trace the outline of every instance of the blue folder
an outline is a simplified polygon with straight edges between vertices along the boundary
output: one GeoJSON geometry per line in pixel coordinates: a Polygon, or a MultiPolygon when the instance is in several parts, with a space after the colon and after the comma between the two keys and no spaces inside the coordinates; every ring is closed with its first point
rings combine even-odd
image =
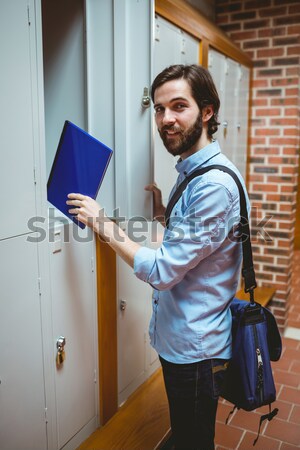
{"type": "Polygon", "coordinates": [[[69,121],[65,121],[47,185],[47,200],[80,227],[85,229],[85,225],[77,221],[67,210],[71,208],[66,203],[68,193],[80,193],[96,199],[100,187],[112,155],[112,150],[80,128],[69,121]]]}

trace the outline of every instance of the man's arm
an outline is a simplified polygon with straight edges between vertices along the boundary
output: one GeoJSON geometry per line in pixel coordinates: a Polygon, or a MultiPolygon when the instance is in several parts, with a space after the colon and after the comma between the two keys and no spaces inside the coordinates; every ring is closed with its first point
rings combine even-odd
{"type": "Polygon", "coordinates": [[[130,239],[120,227],[107,217],[104,211],[96,201],[89,197],[79,194],[72,193],[68,195],[68,199],[67,204],[72,207],[69,211],[69,213],[77,217],[79,221],[93,229],[103,240],[107,242],[114,251],[128,264],[133,268],[134,266],[134,256],[141,246],[130,239]]]}

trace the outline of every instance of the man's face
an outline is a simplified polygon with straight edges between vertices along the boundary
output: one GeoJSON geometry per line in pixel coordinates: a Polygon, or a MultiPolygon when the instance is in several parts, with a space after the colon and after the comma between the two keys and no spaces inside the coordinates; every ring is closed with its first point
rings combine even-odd
{"type": "Polygon", "coordinates": [[[177,79],[166,82],[155,90],[154,99],[155,117],[158,130],[165,146],[169,152],[174,156],[181,155],[181,157],[186,157],[198,150],[200,139],[202,132],[202,117],[198,105],[192,96],[191,89],[188,83],[185,79],[177,79]]]}

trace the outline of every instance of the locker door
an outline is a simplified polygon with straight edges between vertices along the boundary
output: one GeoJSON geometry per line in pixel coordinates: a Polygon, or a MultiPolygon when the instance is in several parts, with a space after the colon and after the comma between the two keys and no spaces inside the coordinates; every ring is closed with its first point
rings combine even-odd
{"type": "Polygon", "coordinates": [[[225,84],[224,107],[223,111],[224,115],[223,128],[223,134],[224,138],[223,143],[223,147],[222,149],[226,155],[231,160],[235,163],[235,145],[236,123],[236,114],[238,99],[238,63],[226,57],[225,62],[225,84]]]}
{"type": "Polygon", "coordinates": [[[27,241],[26,235],[0,241],[1,292],[0,301],[1,314],[0,341],[0,448],[4,450],[47,450],[45,410],[45,402],[42,343],[40,300],[38,284],[37,244],[27,241]]]}
{"type": "Polygon", "coordinates": [[[235,151],[234,158],[235,163],[239,169],[244,178],[246,177],[247,149],[248,124],[249,106],[249,92],[250,70],[246,67],[239,65],[237,71],[237,87],[238,91],[237,96],[237,103],[235,121],[234,125],[235,129],[235,138],[234,147],[235,151]]]}
{"type": "Polygon", "coordinates": [[[224,127],[226,111],[225,110],[226,106],[225,101],[225,82],[226,64],[226,60],[225,56],[218,52],[214,50],[210,49],[209,54],[208,68],[212,76],[218,92],[220,100],[219,119],[220,124],[217,132],[213,135],[218,141],[220,145],[221,149],[223,149],[225,136],[226,131],[224,127]]]}
{"type": "Polygon", "coordinates": [[[34,49],[29,47],[33,25],[29,25],[28,6],[33,2],[25,0],[12,1],[8,0],[1,0],[0,5],[0,27],[1,31],[0,48],[1,61],[0,80],[0,89],[1,107],[0,111],[1,139],[0,154],[1,158],[0,171],[0,180],[1,192],[7,194],[2,196],[2,211],[0,229],[0,239],[18,235],[28,232],[27,222],[29,218],[35,216],[34,148],[32,102],[32,74],[34,62],[34,49]]]}
{"type": "Polygon", "coordinates": [[[117,289],[118,299],[118,378],[119,404],[126,400],[131,393],[146,379],[147,363],[148,324],[152,313],[146,305],[151,304],[152,291],[149,285],[137,279],[132,270],[119,256],[117,260],[118,285],[117,289]]]}
{"type": "Polygon", "coordinates": [[[66,443],[85,427],[89,428],[90,433],[96,428],[96,382],[97,378],[96,355],[96,308],[95,275],[93,267],[93,253],[94,245],[92,233],[85,230],[81,230],[75,225],[57,226],[49,232],[55,236],[50,246],[50,267],[53,331],[53,370],[55,374],[56,406],[58,433],[58,448],[62,448],[66,443]],[[56,368],[56,358],[57,352],[56,341],[61,336],[65,337],[65,360],[60,366],[56,368]]]}
{"type": "MultiPolygon", "coordinates": [[[[72,448],[96,428],[97,415],[96,400],[97,378],[96,330],[96,302],[95,275],[92,263],[94,243],[91,235],[70,223],[63,226],[58,222],[50,224],[49,235],[51,239],[49,248],[51,301],[52,309],[52,369],[54,374],[56,407],[58,448],[65,446],[72,448]],[[56,368],[56,341],[61,336],[66,338],[65,351],[66,359],[60,367],[56,368]]],[[[45,123],[45,133],[48,174],[50,170],[64,121],[67,119],[87,130],[86,79],[86,45],[85,22],[85,0],[41,0],[44,75],[45,123]]],[[[54,212],[55,219],[63,215],[58,211],[54,212]]],[[[54,211],[53,207],[50,211],[50,217],[54,211]]]]}
{"type": "MultiPolygon", "coordinates": [[[[150,347],[150,341],[148,332],[150,319],[152,315],[152,290],[151,286],[140,280],[133,274],[132,269],[119,256],[117,259],[117,276],[118,282],[117,287],[118,309],[118,372],[119,404],[126,400],[130,394],[158,368],[160,363],[156,351],[150,347]]],[[[163,228],[159,223],[155,222],[147,222],[147,229],[141,233],[139,233],[139,237],[143,238],[142,242],[148,247],[156,248],[161,244],[163,233],[163,228]]]]}
{"type": "MultiPolygon", "coordinates": [[[[174,64],[191,64],[199,62],[199,41],[195,39],[180,29],[158,15],[155,19],[155,31],[154,52],[153,71],[154,77],[161,71],[168,66],[174,64]]],[[[178,159],[167,153],[155,126],[154,137],[154,179],[162,191],[163,197],[163,202],[166,204],[171,190],[177,178],[177,173],[174,167],[178,159]]]]}

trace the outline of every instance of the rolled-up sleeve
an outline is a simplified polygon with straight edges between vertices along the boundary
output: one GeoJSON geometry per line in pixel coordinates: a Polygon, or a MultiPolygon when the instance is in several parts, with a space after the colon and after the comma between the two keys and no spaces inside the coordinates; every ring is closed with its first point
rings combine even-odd
{"type": "Polygon", "coordinates": [[[173,227],[166,229],[163,243],[159,249],[155,250],[143,247],[136,253],[134,260],[134,272],[138,278],[148,283],[156,289],[161,290],[169,289],[181,281],[187,272],[195,267],[198,263],[217,249],[223,243],[232,227],[234,220],[236,221],[239,212],[238,191],[234,195],[221,183],[207,183],[198,183],[190,192],[188,198],[178,205],[173,217],[173,227]]]}
{"type": "Polygon", "coordinates": [[[134,272],[137,277],[143,281],[148,282],[149,275],[153,270],[154,266],[156,262],[156,250],[151,249],[146,247],[141,247],[136,253],[134,259],[134,272]]]}

